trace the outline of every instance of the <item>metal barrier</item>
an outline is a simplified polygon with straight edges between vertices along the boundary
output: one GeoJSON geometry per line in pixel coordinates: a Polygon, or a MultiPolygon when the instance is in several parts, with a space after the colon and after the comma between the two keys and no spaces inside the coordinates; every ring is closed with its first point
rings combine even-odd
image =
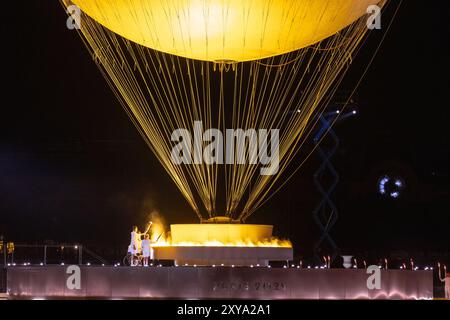
{"type": "Polygon", "coordinates": [[[231,299],[433,299],[433,271],[389,270],[380,270],[380,289],[369,289],[367,283],[369,275],[364,269],[317,269],[228,267],[155,267],[151,268],[127,267],[73,266],[14,267],[8,269],[8,295],[12,299],[47,298],[100,298],[104,299],[119,298],[167,298],[190,299],[206,298],[231,299]]]}
{"type": "Polygon", "coordinates": [[[84,255],[87,255],[96,261],[103,264],[107,264],[107,261],[82,245],[76,244],[67,244],[14,244],[12,252],[8,252],[6,246],[4,246],[2,263],[4,267],[10,266],[23,265],[25,266],[33,264],[45,265],[64,264],[78,264],[82,266],[84,255]]]}

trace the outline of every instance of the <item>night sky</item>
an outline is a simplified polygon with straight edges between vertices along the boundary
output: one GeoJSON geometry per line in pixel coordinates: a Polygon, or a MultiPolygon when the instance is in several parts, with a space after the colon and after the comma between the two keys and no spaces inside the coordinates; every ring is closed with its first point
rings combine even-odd
{"type": "MultiPolygon", "coordinates": [[[[169,223],[198,222],[195,215],[137,132],[101,75],[77,33],[66,28],[66,16],[58,1],[54,0],[7,1],[2,5],[0,22],[2,38],[2,87],[0,139],[0,234],[16,242],[33,243],[48,240],[117,246],[127,245],[131,225],[137,224],[143,227],[151,210],[158,210],[169,223]]],[[[334,197],[340,215],[331,235],[343,250],[366,251],[448,251],[450,243],[450,143],[449,139],[450,105],[448,97],[450,80],[450,5],[438,0],[427,1],[405,0],[377,56],[357,92],[358,115],[339,124],[335,128],[341,143],[333,162],[341,178],[334,197]],[[406,186],[400,199],[388,199],[377,193],[377,180],[387,173],[403,178],[406,186]]],[[[274,224],[276,235],[289,238],[294,242],[297,255],[310,255],[312,246],[319,233],[312,219],[312,211],[320,199],[313,183],[313,174],[320,163],[314,155],[283,190],[272,198],[270,202],[251,217],[249,222],[274,224]]],[[[341,90],[349,91],[368,60],[364,53],[356,61],[341,90]]],[[[371,36],[363,51],[373,52],[383,34],[383,30],[371,36]]],[[[391,7],[386,13],[390,17],[395,6],[391,7]]]]}

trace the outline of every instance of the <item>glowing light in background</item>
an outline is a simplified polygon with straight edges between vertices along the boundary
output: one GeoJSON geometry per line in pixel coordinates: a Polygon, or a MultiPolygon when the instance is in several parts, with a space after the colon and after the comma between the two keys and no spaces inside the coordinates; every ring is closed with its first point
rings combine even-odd
{"type": "Polygon", "coordinates": [[[405,185],[404,181],[400,178],[394,178],[388,175],[384,175],[383,177],[379,179],[378,184],[378,191],[381,195],[394,199],[396,199],[400,197],[405,186],[405,185]]]}

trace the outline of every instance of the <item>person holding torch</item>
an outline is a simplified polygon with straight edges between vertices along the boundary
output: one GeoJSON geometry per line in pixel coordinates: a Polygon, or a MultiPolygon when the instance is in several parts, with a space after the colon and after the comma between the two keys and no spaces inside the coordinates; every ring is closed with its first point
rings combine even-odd
{"type": "Polygon", "coordinates": [[[129,248],[129,253],[131,254],[131,258],[130,265],[135,267],[136,263],[136,259],[138,255],[141,251],[141,247],[142,237],[143,236],[148,233],[152,224],[152,221],[150,221],[144,233],[139,232],[138,227],[134,226],[131,233],[131,238],[129,248]]]}

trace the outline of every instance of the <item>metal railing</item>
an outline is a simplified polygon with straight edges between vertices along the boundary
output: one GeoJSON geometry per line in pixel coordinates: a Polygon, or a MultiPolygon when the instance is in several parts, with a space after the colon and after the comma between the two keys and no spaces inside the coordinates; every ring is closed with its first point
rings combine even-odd
{"type": "Polygon", "coordinates": [[[103,264],[108,264],[108,262],[100,256],[82,245],[78,244],[14,244],[14,250],[9,253],[7,247],[3,245],[3,266],[13,266],[17,264],[29,265],[34,264],[46,265],[51,264],[72,263],[83,264],[84,254],[103,264]]]}

